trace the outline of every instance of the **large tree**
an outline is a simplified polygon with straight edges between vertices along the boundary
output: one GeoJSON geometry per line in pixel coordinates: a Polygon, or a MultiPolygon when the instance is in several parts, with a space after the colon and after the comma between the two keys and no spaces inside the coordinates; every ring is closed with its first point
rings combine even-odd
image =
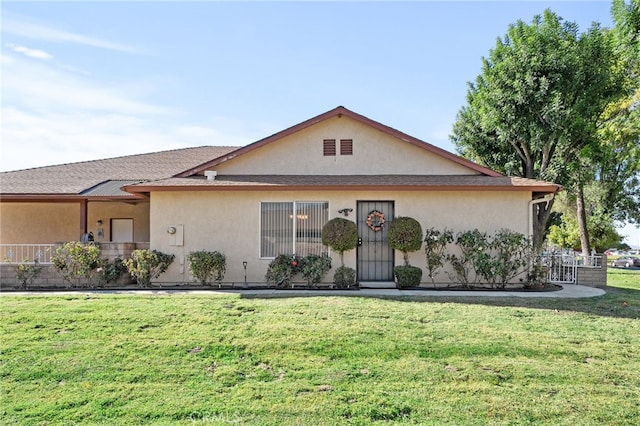
{"type": "MultiPolygon", "coordinates": [[[[467,105],[460,110],[453,131],[452,139],[461,154],[502,173],[536,179],[550,180],[560,184],[575,198],[577,211],[584,211],[584,187],[595,175],[594,158],[601,153],[598,130],[602,115],[608,105],[624,96],[623,71],[616,64],[617,53],[610,38],[596,23],[585,33],[580,33],[576,24],[564,21],[550,10],[546,10],[542,16],[535,16],[530,25],[520,21],[510,26],[506,35],[499,39],[487,58],[483,58],[482,72],[469,87],[467,94],[467,105]]],[[[539,248],[543,240],[553,202],[535,204],[534,242],[539,248]]],[[[581,228],[585,235],[583,250],[590,250],[584,219],[581,228]]]]}

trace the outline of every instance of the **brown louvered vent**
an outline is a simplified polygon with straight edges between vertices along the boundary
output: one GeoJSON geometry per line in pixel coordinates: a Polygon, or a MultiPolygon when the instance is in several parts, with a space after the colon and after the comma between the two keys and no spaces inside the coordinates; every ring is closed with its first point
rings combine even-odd
{"type": "Polygon", "coordinates": [[[323,155],[326,156],[335,156],[336,154],[336,140],[334,139],[324,139],[323,142],[323,155]]]}
{"type": "Polygon", "coordinates": [[[340,142],[340,154],[343,155],[353,155],[353,140],[351,139],[341,139],[340,142]]]}

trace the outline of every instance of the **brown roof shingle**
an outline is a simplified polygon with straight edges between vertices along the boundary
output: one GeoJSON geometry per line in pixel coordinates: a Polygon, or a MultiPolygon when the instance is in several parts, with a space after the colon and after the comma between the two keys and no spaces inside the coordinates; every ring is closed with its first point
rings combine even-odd
{"type": "Polygon", "coordinates": [[[128,181],[146,181],[167,178],[238,149],[238,147],[212,146],[197,147],[163,151],[145,154],[134,155],[21,170],[4,172],[0,173],[0,194],[5,195],[29,194],[48,195],[78,195],[107,181],[121,180],[128,181]]]}

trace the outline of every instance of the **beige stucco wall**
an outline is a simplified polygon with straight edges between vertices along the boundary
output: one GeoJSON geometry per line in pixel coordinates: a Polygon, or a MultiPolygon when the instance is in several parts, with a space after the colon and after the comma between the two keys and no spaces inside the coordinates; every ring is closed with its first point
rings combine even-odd
{"type": "Polygon", "coordinates": [[[80,234],[80,203],[24,203],[6,202],[0,204],[0,244],[47,244],[78,239],[80,234]]]}
{"type": "MultiPolygon", "coordinates": [[[[0,204],[0,244],[48,244],[75,240],[79,240],[82,234],[80,223],[81,207],[80,203],[67,203],[5,202],[0,204]]],[[[134,204],[119,202],[89,202],[87,208],[87,225],[88,231],[92,231],[96,237],[96,241],[110,241],[109,228],[109,219],[114,218],[132,218],[134,222],[134,239],[138,242],[149,242],[149,202],[141,202],[134,204]],[[98,218],[103,220],[104,237],[98,239],[97,224],[98,218]]]]}
{"type": "Polygon", "coordinates": [[[333,175],[354,174],[432,174],[436,175],[467,174],[478,174],[472,170],[409,143],[393,137],[376,129],[362,124],[345,116],[332,118],[281,139],[276,143],[271,143],[214,167],[219,174],[325,174],[333,175]],[[323,156],[323,139],[336,139],[337,156],[323,156]],[[340,139],[353,139],[353,155],[340,155],[340,139]]]}
{"type": "MultiPolygon", "coordinates": [[[[395,216],[410,216],[419,220],[423,227],[449,228],[455,231],[462,231],[477,228],[491,232],[501,228],[508,228],[524,234],[528,233],[528,220],[527,207],[531,196],[530,192],[468,192],[362,191],[358,192],[344,191],[336,193],[316,191],[305,192],[295,191],[268,192],[264,191],[240,191],[236,192],[156,192],[151,195],[151,248],[176,255],[176,259],[168,271],[159,278],[157,282],[192,282],[185,256],[191,251],[204,249],[221,251],[227,256],[227,271],[224,281],[240,283],[244,280],[242,261],[248,261],[247,278],[248,282],[263,282],[269,259],[260,259],[259,214],[261,201],[329,201],[330,218],[340,216],[337,211],[343,208],[355,209],[349,219],[354,220],[357,200],[370,200],[395,201],[395,216]],[[183,238],[183,246],[175,245],[176,234],[167,234],[167,228],[171,226],[177,227],[183,238]]],[[[424,252],[420,251],[411,255],[411,264],[425,268],[424,252]]],[[[345,253],[345,265],[356,268],[356,250],[345,253]]],[[[402,264],[402,253],[395,252],[395,265],[402,264]]],[[[332,253],[334,268],[340,265],[338,254],[332,253]]],[[[329,271],[325,280],[332,281],[333,271],[329,271]]],[[[441,274],[442,281],[447,281],[446,276],[441,274]]]]}
{"type": "Polygon", "coordinates": [[[112,202],[94,201],[88,203],[88,218],[87,225],[88,231],[93,232],[96,241],[110,241],[110,228],[109,224],[111,219],[133,219],[133,232],[134,242],[148,242],[150,238],[149,229],[149,225],[150,221],[149,216],[149,202],[126,203],[120,202],[112,202]],[[101,239],[98,235],[97,220],[102,220],[104,234],[101,239]]]}

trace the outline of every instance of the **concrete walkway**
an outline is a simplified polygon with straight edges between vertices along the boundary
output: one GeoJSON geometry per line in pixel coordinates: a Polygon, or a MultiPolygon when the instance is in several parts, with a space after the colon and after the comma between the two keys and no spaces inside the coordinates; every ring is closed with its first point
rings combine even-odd
{"type": "Polygon", "coordinates": [[[371,297],[510,297],[537,298],[585,298],[605,295],[606,291],[602,289],[577,285],[564,285],[562,290],[541,292],[529,291],[476,291],[416,290],[380,289],[340,290],[288,290],[266,289],[249,289],[245,290],[233,289],[181,290],[177,289],[115,290],[93,290],[30,292],[0,292],[1,296],[20,295],[47,295],[51,296],[60,295],[95,294],[147,294],[160,295],[183,294],[214,295],[221,295],[236,294],[256,297],[263,296],[279,297],[328,296],[371,297]]]}

